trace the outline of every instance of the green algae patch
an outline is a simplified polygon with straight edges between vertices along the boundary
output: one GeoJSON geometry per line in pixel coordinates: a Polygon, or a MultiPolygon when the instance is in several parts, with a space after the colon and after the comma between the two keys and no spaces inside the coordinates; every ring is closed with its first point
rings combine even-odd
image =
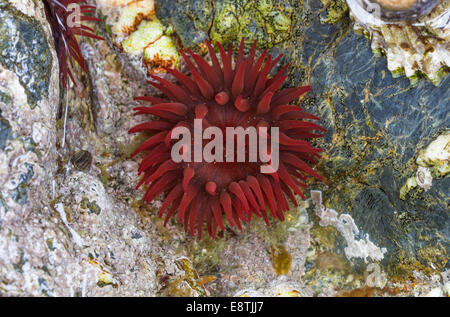
{"type": "Polygon", "coordinates": [[[249,39],[257,39],[261,47],[270,48],[281,42],[285,41],[289,37],[292,24],[292,17],[293,9],[288,1],[275,1],[271,0],[253,1],[244,1],[237,3],[234,1],[224,0],[216,2],[215,9],[215,15],[211,29],[210,36],[213,42],[217,41],[223,44],[229,44],[242,37],[249,39]]]}
{"type": "Polygon", "coordinates": [[[292,264],[292,257],[291,255],[282,244],[278,246],[273,246],[271,249],[272,260],[274,271],[275,271],[277,275],[284,275],[288,274],[291,268],[292,264]]]}
{"type": "Polygon", "coordinates": [[[6,92],[2,92],[0,89],[0,102],[4,103],[5,104],[9,104],[11,100],[11,95],[6,92]]]}
{"type": "Polygon", "coordinates": [[[417,186],[417,182],[415,177],[412,177],[408,178],[404,185],[401,187],[399,195],[400,199],[405,200],[407,195],[409,191],[417,186]]]}
{"type": "Polygon", "coordinates": [[[172,25],[181,42],[184,47],[195,48],[208,37],[214,43],[218,41],[224,45],[237,44],[243,36],[250,44],[257,38],[260,48],[271,48],[291,38],[295,24],[294,17],[301,8],[301,3],[295,4],[287,0],[261,0],[257,1],[249,0],[236,1],[232,0],[219,0],[212,2],[208,0],[193,0],[188,2],[181,0],[159,2],[156,8],[158,17],[166,24],[172,25]]]}
{"type": "Polygon", "coordinates": [[[212,239],[205,231],[201,240],[193,240],[186,245],[179,246],[186,250],[186,247],[189,255],[190,253],[190,259],[197,272],[202,276],[212,274],[215,269],[220,266],[222,259],[222,255],[227,245],[228,232],[218,233],[223,235],[223,237],[220,237],[215,240],[212,239]]]}
{"type": "Polygon", "coordinates": [[[332,24],[337,23],[343,20],[344,18],[348,16],[349,9],[347,4],[345,0],[321,0],[322,4],[326,7],[326,15],[325,17],[321,17],[321,23],[327,23],[332,24]]]}
{"type": "Polygon", "coordinates": [[[91,202],[87,197],[83,197],[81,201],[80,206],[81,208],[89,211],[89,213],[93,213],[97,215],[98,215],[101,213],[101,209],[98,205],[95,200],[91,202]]]}
{"type": "Polygon", "coordinates": [[[442,66],[438,71],[431,76],[425,75],[435,86],[439,86],[444,78],[449,74],[450,74],[450,67],[446,66],[442,66]]]}
{"type": "Polygon", "coordinates": [[[388,271],[392,272],[391,279],[394,282],[408,280],[414,281],[416,278],[412,272],[419,271],[427,275],[430,275],[438,273],[448,265],[448,257],[446,247],[440,243],[421,248],[417,251],[417,259],[410,256],[406,250],[399,250],[395,256],[397,261],[393,261],[388,264],[388,271]],[[431,267],[430,263],[434,263],[431,267]]]}

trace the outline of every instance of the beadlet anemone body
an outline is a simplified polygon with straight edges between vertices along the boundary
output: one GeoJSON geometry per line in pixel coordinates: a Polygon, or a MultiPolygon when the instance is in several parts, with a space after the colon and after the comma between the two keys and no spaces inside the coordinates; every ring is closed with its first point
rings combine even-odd
{"type": "Polygon", "coordinates": [[[159,212],[160,217],[165,217],[165,223],[175,215],[184,225],[185,231],[201,238],[204,222],[211,237],[215,239],[218,228],[225,230],[226,222],[233,227],[242,228],[242,223],[250,222],[253,215],[260,217],[269,225],[269,214],[274,218],[284,221],[284,212],[289,209],[287,198],[296,206],[296,195],[304,198],[302,190],[308,186],[304,183],[309,175],[321,180],[321,176],[307,164],[316,164],[321,149],[312,147],[307,140],[323,136],[310,131],[314,130],[327,131],[310,120],[320,120],[315,116],[303,111],[299,106],[288,104],[310,90],[310,86],[280,89],[286,77],[287,65],[283,66],[273,77],[269,76],[270,71],[276,66],[282,56],[273,59],[265,50],[257,59],[256,54],[256,40],[251,48],[247,58],[244,57],[244,38],[241,42],[235,61],[231,47],[227,51],[217,42],[218,56],[210,42],[205,41],[212,63],[207,62],[203,57],[190,51],[181,53],[190,72],[190,76],[173,69],[166,69],[178,81],[174,83],[162,78],[153,76],[154,81],[148,82],[162,92],[165,97],[149,96],[136,97],[135,100],[148,102],[154,105],[135,108],[137,115],[153,115],[159,119],[140,123],[128,132],[153,132],[151,136],[141,144],[132,156],[145,152],[138,171],[142,177],[137,186],[148,185],[143,200],[148,203],[164,192],[165,196],[159,212]],[[260,173],[260,166],[265,162],[176,162],[171,159],[171,151],[176,140],[171,139],[172,130],[177,127],[185,127],[193,132],[195,119],[201,119],[203,126],[214,126],[223,130],[227,127],[279,127],[279,169],[271,174],[260,173]]]}

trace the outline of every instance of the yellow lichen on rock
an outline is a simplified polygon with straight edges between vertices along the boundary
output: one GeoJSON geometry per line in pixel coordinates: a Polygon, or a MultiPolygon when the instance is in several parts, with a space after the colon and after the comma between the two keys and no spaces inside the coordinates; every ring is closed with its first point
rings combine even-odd
{"type": "Polygon", "coordinates": [[[178,52],[170,37],[163,35],[156,41],[151,45],[146,47],[144,51],[144,61],[149,69],[152,73],[156,73],[165,72],[164,67],[175,68],[179,68],[180,57],[178,52]]]}
{"type": "Polygon", "coordinates": [[[149,74],[165,72],[164,67],[179,68],[180,56],[171,36],[172,31],[164,25],[157,18],[155,14],[155,0],[98,0],[97,4],[103,15],[107,16],[106,23],[110,27],[114,43],[125,52],[133,55],[142,57],[142,64],[146,67],[149,74]]]}
{"type": "Polygon", "coordinates": [[[127,39],[122,42],[122,46],[124,51],[128,53],[137,54],[141,54],[146,48],[150,46],[160,38],[163,37],[164,27],[159,20],[155,19],[156,20],[150,21],[145,20],[140,23],[136,31],[132,33],[127,39]]]}
{"type": "Polygon", "coordinates": [[[408,22],[386,23],[378,19],[370,19],[365,21],[366,17],[362,16],[355,12],[350,15],[355,19],[355,24],[354,28],[357,33],[362,33],[370,38],[372,50],[376,56],[385,54],[387,58],[387,66],[394,77],[399,77],[405,75],[409,78],[412,84],[417,84],[419,78],[424,77],[428,78],[434,85],[439,85],[444,77],[449,73],[450,61],[450,32],[448,14],[450,7],[450,1],[442,1],[428,14],[416,20],[408,22]]]}
{"type": "Polygon", "coordinates": [[[152,19],[155,14],[155,5],[153,0],[133,1],[121,1],[124,2],[129,2],[125,6],[121,13],[120,17],[117,23],[113,28],[113,32],[117,34],[128,34],[134,31],[139,23],[144,19],[152,19]]]}

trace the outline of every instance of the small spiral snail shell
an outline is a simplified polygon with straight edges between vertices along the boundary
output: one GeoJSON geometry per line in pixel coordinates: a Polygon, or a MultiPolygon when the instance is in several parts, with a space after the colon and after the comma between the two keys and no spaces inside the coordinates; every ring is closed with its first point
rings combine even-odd
{"type": "Polygon", "coordinates": [[[85,150],[80,150],[74,154],[71,160],[73,165],[78,169],[81,170],[87,170],[90,168],[92,161],[92,154],[89,152],[85,150]]]}

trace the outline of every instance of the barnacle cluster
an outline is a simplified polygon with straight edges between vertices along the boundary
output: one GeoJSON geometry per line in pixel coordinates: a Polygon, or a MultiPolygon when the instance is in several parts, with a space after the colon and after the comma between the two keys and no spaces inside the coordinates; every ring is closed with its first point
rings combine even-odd
{"type": "Polygon", "coordinates": [[[420,77],[427,77],[434,85],[439,85],[443,77],[449,73],[450,61],[450,2],[435,0],[406,0],[402,1],[396,0],[347,0],[350,9],[355,22],[354,28],[356,32],[364,34],[371,39],[373,53],[378,56],[385,54],[387,58],[388,68],[396,78],[405,74],[414,85],[420,77]]]}

